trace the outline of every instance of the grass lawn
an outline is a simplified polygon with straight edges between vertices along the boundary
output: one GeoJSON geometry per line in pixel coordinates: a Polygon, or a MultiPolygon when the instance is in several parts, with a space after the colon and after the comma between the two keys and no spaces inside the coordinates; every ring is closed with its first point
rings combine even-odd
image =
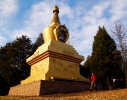
{"type": "Polygon", "coordinates": [[[57,94],[49,95],[37,96],[39,97],[35,96],[31,97],[32,96],[28,97],[30,96],[25,97],[27,96],[0,96],[0,100],[127,100],[127,89],[121,89],[117,90],[109,90],[93,91],[94,92],[86,91],[78,93],[62,94],[57,94]]]}

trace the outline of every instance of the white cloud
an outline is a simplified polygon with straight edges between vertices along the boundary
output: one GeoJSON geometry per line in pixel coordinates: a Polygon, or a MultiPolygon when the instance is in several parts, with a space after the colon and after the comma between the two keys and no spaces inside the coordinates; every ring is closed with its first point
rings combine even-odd
{"type": "Polygon", "coordinates": [[[4,15],[4,17],[8,17],[12,15],[12,14],[17,12],[18,8],[17,4],[17,0],[1,0],[0,3],[0,16],[1,14],[3,18],[4,15]]]}
{"type": "MultiPolygon", "coordinates": [[[[15,29],[12,33],[14,34],[12,35],[11,35],[14,40],[17,36],[25,35],[29,37],[34,41],[36,38],[37,36],[38,38],[40,31],[41,33],[43,29],[50,25],[51,19],[52,21],[53,12],[53,8],[55,4],[51,3],[53,4],[49,4],[49,1],[45,2],[39,2],[31,6],[31,9],[27,12],[29,15],[29,16],[27,15],[28,18],[24,21],[25,23],[24,28],[20,29],[15,29]]],[[[71,10],[69,6],[65,4],[65,5],[61,3],[57,4],[61,6],[59,6],[60,10],[60,12],[61,16],[60,14],[61,17],[64,16],[64,15],[69,17],[69,18],[73,16],[71,15],[70,14],[71,10]]]]}
{"type": "Polygon", "coordinates": [[[97,3],[97,5],[95,5],[85,13],[83,17],[80,17],[80,19],[78,19],[83,21],[83,23],[80,21],[76,21],[80,23],[77,24],[77,23],[73,25],[77,25],[76,24],[81,26],[81,29],[78,29],[78,26],[74,26],[76,27],[75,28],[77,27],[78,31],[77,33],[74,32],[77,37],[75,40],[75,44],[74,46],[78,52],[84,56],[85,56],[85,58],[92,53],[92,45],[94,40],[94,36],[96,35],[98,28],[98,26],[105,26],[107,31],[108,29],[109,31],[109,27],[114,21],[115,20],[122,19],[123,16],[124,18],[126,14],[127,17],[127,10],[126,10],[127,8],[125,0],[121,3],[121,1],[120,0],[114,1],[116,2],[109,0],[110,1],[105,1],[97,3]],[[112,8],[111,9],[111,10],[108,9],[112,8]],[[108,16],[110,17],[107,17],[108,16]]]}
{"type": "MultiPolygon", "coordinates": [[[[69,30],[71,37],[73,38],[72,43],[74,47],[78,52],[80,54],[86,57],[91,54],[93,41],[98,29],[98,26],[105,26],[106,29],[107,31],[110,25],[115,20],[116,20],[124,18],[127,16],[127,6],[126,0],[115,0],[117,1],[111,0],[105,0],[107,1],[100,0],[99,2],[93,3],[91,5],[90,1],[85,2],[85,0],[80,0],[82,1],[77,0],[78,4],[76,3],[75,3],[72,8],[72,4],[71,4],[66,1],[60,2],[62,1],[57,2],[57,0],[52,0],[52,2],[51,4],[51,0],[42,0],[44,1],[34,3],[30,8],[26,10],[26,14],[22,16],[26,16],[24,21],[24,19],[22,20],[24,23],[23,25],[22,23],[22,28],[17,29],[7,30],[5,26],[3,28],[3,24],[1,24],[0,25],[2,25],[1,30],[2,30],[6,33],[11,33],[7,35],[9,36],[10,35],[12,39],[14,39],[18,36],[25,35],[31,38],[33,42],[36,38],[43,29],[50,25],[51,20],[53,15],[52,8],[56,5],[58,6],[60,11],[59,15],[61,23],[61,24],[65,24],[69,30]],[[80,3],[81,5],[81,6],[79,5],[80,3]],[[90,2],[90,7],[89,5],[90,2]]],[[[18,8],[16,0],[4,0],[2,3],[0,1],[0,14],[2,14],[2,17],[0,16],[1,23],[5,23],[7,19],[7,17],[11,16],[17,12],[18,10],[18,8]],[[6,19],[2,20],[1,19],[2,18],[4,18],[3,14],[7,15],[6,16],[6,19]],[[11,6],[11,10],[8,10],[6,7],[10,8],[7,5],[11,6]],[[1,4],[2,6],[4,1],[4,7],[2,8],[1,6],[1,4]]],[[[0,37],[0,39],[7,39],[2,35],[3,37],[0,37]]]]}
{"type": "Polygon", "coordinates": [[[103,16],[104,12],[107,8],[109,5],[109,3],[107,2],[103,2],[99,4],[94,6],[90,12],[89,11],[88,16],[93,16],[94,19],[94,17],[97,18],[101,18],[103,16]]]}
{"type": "MultiPolygon", "coordinates": [[[[87,13],[85,10],[86,14],[85,12],[83,16],[80,16],[80,14],[74,19],[73,20],[75,21],[73,25],[72,23],[72,27],[74,26],[75,28],[76,29],[72,28],[70,29],[72,29],[71,31],[72,33],[70,34],[75,36],[75,41],[74,46],[79,53],[86,57],[91,54],[92,50],[92,45],[94,40],[94,36],[96,35],[98,28],[98,26],[104,26],[106,23],[108,19],[104,18],[103,15],[105,11],[109,5],[108,1],[106,4],[106,2],[102,2],[98,4],[93,6],[91,9],[87,10],[87,13]],[[79,27],[80,25],[80,29],[79,27]]],[[[83,9],[83,7],[81,8],[80,6],[80,9],[83,9]]],[[[78,9],[77,7],[76,9],[78,9]]]]}
{"type": "Polygon", "coordinates": [[[118,20],[122,19],[122,18],[127,16],[127,1],[125,0],[120,1],[122,0],[117,0],[114,2],[113,0],[111,3],[111,7],[110,12],[112,15],[111,20],[115,20],[113,21],[118,20]]]}
{"type": "Polygon", "coordinates": [[[7,38],[1,35],[0,36],[0,45],[3,45],[4,42],[6,45],[7,38]]]}
{"type": "Polygon", "coordinates": [[[87,12],[87,13],[84,17],[83,19],[85,20],[83,21],[89,24],[98,24],[98,21],[102,19],[104,19],[103,16],[105,12],[105,11],[108,7],[109,6],[109,2],[102,2],[94,6],[93,7],[93,8],[87,12]]]}
{"type": "MultiPolygon", "coordinates": [[[[52,7],[53,9],[54,5],[58,5],[60,9],[60,13],[59,16],[61,21],[64,17],[67,17],[68,20],[67,20],[63,23],[68,24],[69,27],[68,28],[70,32],[71,37],[74,37],[73,42],[74,42],[73,45],[75,49],[80,53],[78,54],[84,54],[82,55],[86,57],[85,58],[89,55],[90,55],[92,51],[92,47],[93,41],[98,29],[98,26],[105,26],[107,27],[110,23],[111,20],[105,17],[104,16],[104,15],[106,11],[109,15],[115,8],[113,7],[115,7],[113,3],[109,1],[105,1],[98,3],[89,9],[88,10],[84,9],[84,6],[77,6],[72,9],[69,5],[65,3],[66,4],[60,3],[62,2],[56,3],[55,1],[51,4],[50,5],[48,1],[46,2],[40,2],[33,5],[32,5],[30,10],[29,11],[29,15],[27,20],[25,20],[25,27],[22,29],[15,29],[13,33],[15,37],[14,38],[17,36],[23,35],[23,34],[28,36],[32,38],[33,39],[35,39],[42,30],[49,25],[53,15],[52,11],[52,7]],[[110,12],[110,13],[109,12],[108,13],[110,5],[112,9],[110,12]],[[77,8],[78,11],[78,9],[81,10],[77,13],[75,13],[77,8]],[[84,12],[86,13],[83,13],[84,12]]],[[[116,16],[117,14],[112,13],[111,17],[112,16],[116,16]]],[[[118,6],[118,9],[121,9],[121,7],[119,8],[118,6]]],[[[117,0],[118,2],[119,4],[119,1],[117,0]]],[[[63,24],[62,22],[61,24],[63,24]]]]}
{"type": "Polygon", "coordinates": [[[35,38],[38,37],[40,32],[42,32],[43,29],[50,24],[50,22],[52,14],[52,6],[45,2],[40,2],[32,5],[30,10],[26,12],[27,16],[26,20],[23,22],[25,23],[23,28],[21,29],[17,29],[13,30],[12,34],[14,35],[11,35],[14,40],[18,35],[18,37],[22,35],[25,35],[29,37],[33,40],[37,39],[35,38]]]}
{"type": "Polygon", "coordinates": [[[50,19],[51,21],[52,11],[52,5],[47,5],[49,4],[45,2],[42,2],[32,5],[31,9],[30,18],[27,22],[27,24],[28,26],[31,22],[33,26],[37,26],[42,24],[46,25],[49,24],[50,19]]]}
{"type": "Polygon", "coordinates": [[[60,17],[63,16],[63,17],[66,16],[69,18],[73,18],[73,12],[71,8],[66,4],[61,3],[59,4],[60,6],[59,5],[60,11],[60,17]]]}
{"type": "Polygon", "coordinates": [[[5,28],[8,26],[8,21],[18,10],[19,9],[17,4],[17,0],[1,0],[0,3],[0,41],[3,41],[1,42],[0,43],[0,45],[4,45],[8,40],[8,38],[7,34],[5,34],[9,32],[8,29],[5,28]],[[7,37],[5,37],[6,35],[7,37]]]}

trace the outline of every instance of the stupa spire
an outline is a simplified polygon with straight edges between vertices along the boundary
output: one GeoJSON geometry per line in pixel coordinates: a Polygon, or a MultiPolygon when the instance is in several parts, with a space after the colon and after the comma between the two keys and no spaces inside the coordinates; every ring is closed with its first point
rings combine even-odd
{"type": "Polygon", "coordinates": [[[56,5],[53,9],[53,14],[54,14],[52,19],[50,25],[55,25],[56,26],[61,24],[59,18],[58,13],[59,15],[59,9],[56,5]]]}

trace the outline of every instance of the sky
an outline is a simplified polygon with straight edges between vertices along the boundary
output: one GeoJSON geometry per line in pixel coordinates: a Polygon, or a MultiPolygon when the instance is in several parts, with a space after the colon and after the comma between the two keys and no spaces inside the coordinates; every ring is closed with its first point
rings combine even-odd
{"type": "Polygon", "coordinates": [[[50,25],[51,20],[53,16],[53,14],[52,10],[55,5],[59,7],[59,16],[61,24],[65,24],[69,31],[70,37],[70,39],[72,42],[73,47],[76,49],[79,54],[85,57],[85,60],[89,54],[90,56],[92,52],[92,47],[94,39],[95,34],[96,35],[99,26],[103,27],[104,26],[108,33],[111,34],[111,30],[109,29],[114,26],[113,22],[121,22],[127,29],[127,0],[0,0],[0,46],[5,46],[7,42],[11,42],[15,40],[17,36],[18,37],[22,37],[20,36],[25,35],[27,36],[34,42],[42,31],[43,31],[43,29],[50,25]]]}

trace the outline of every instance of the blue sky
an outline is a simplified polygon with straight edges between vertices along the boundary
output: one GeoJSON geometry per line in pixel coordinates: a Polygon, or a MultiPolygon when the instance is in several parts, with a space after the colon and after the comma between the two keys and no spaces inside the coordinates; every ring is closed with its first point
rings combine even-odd
{"type": "Polygon", "coordinates": [[[59,16],[61,24],[65,24],[69,31],[70,35],[70,39],[72,42],[73,47],[77,50],[79,54],[84,56],[85,58],[92,53],[92,45],[93,41],[98,29],[98,26],[104,26],[109,34],[111,34],[110,28],[114,26],[113,25],[114,21],[120,21],[127,29],[127,0],[0,0],[0,46],[4,46],[7,42],[11,42],[17,38],[15,37],[21,37],[19,36],[25,35],[31,38],[31,39],[33,43],[45,27],[49,26],[50,23],[53,15],[52,10],[52,8],[56,5],[58,6],[60,11],[59,16]]]}

